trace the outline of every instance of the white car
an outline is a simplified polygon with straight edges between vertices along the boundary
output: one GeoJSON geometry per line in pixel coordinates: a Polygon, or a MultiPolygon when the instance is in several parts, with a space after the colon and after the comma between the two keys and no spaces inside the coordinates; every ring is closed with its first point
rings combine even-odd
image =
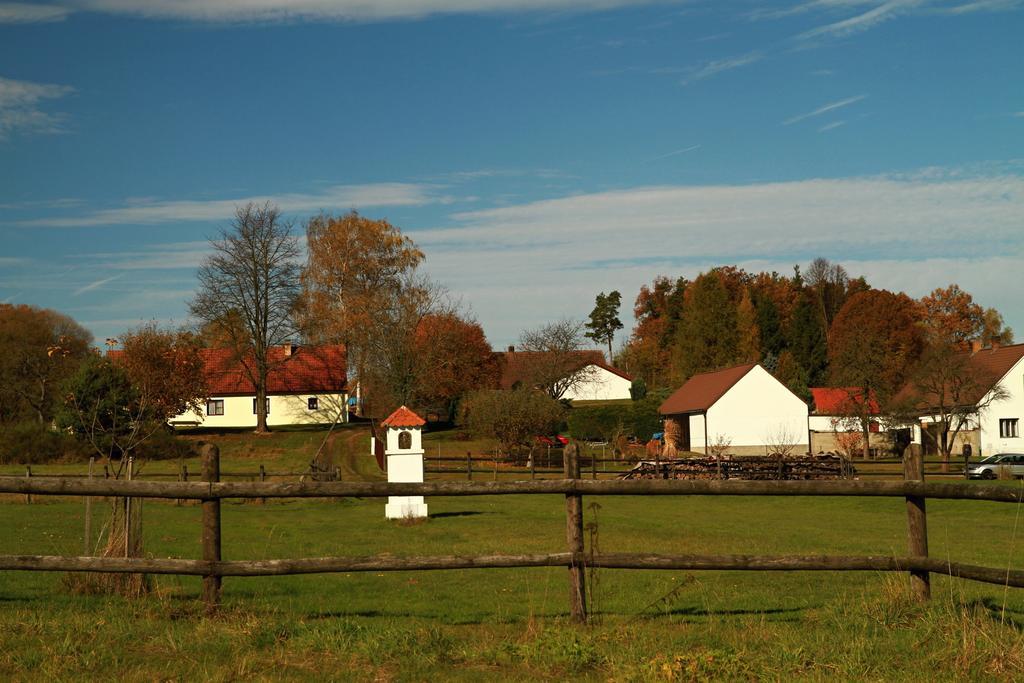
{"type": "Polygon", "coordinates": [[[971,478],[996,479],[1001,468],[1007,468],[1013,478],[1024,477],[1024,454],[1010,453],[1003,453],[986,457],[976,464],[968,467],[968,476],[971,478]]]}

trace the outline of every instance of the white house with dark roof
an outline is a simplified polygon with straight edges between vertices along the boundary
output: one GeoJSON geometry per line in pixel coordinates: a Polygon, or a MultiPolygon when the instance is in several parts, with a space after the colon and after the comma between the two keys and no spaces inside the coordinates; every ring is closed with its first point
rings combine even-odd
{"type": "Polygon", "coordinates": [[[718,444],[727,445],[726,453],[742,455],[763,455],[784,446],[796,453],[808,451],[808,405],[757,363],[744,365],[695,375],[661,404],[660,411],[666,422],[666,439],[673,438],[677,450],[707,453],[718,444]]]}

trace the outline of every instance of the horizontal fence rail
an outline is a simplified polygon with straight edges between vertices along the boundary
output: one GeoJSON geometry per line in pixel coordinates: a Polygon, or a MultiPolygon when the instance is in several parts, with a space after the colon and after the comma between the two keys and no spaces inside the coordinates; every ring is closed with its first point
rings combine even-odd
{"type": "Polygon", "coordinates": [[[840,480],[815,481],[667,480],[600,480],[566,479],[535,481],[439,481],[418,483],[366,482],[164,482],[88,479],[31,479],[16,477],[0,477],[0,493],[18,494],[154,498],[174,498],[204,500],[232,498],[278,498],[511,495],[528,494],[601,495],[845,496],[886,497],[918,496],[941,499],[979,500],[998,502],[1024,502],[1024,488],[997,484],[974,484],[910,481],[871,482],[840,480]]]}
{"type": "Polygon", "coordinates": [[[446,570],[489,568],[565,567],[580,566],[609,569],[795,571],[922,571],[993,584],[1024,587],[1024,571],[991,568],[923,557],[794,555],[645,555],[606,553],[594,554],[553,553],[547,554],[477,556],[339,557],[216,562],[170,558],[114,558],[47,556],[0,556],[0,570],[71,571],[84,572],[140,573],[206,576],[210,575],[244,577],[375,571],[446,570]]]}

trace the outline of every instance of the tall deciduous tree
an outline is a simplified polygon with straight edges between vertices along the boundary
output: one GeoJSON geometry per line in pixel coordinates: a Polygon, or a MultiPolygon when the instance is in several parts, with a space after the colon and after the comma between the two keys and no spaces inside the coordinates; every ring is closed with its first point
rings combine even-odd
{"type": "Polygon", "coordinates": [[[843,265],[831,263],[828,259],[819,257],[813,260],[804,276],[805,284],[816,296],[827,341],[829,337],[829,331],[832,323],[845,302],[848,293],[849,277],[843,265]]]}
{"type": "Polygon", "coordinates": [[[308,257],[302,273],[302,322],[304,331],[311,339],[345,344],[350,364],[358,375],[364,373],[370,348],[383,342],[373,337],[389,324],[384,318],[403,307],[421,308],[415,300],[425,295],[415,290],[418,281],[413,275],[425,256],[410,239],[386,220],[373,220],[352,211],[341,216],[322,214],[309,219],[306,226],[308,257]],[[399,302],[404,296],[410,301],[399,302]]]}
{"type": "Polygon", "coordinates": [[[938,288],[921,298],[924,325],[930,341],[948,344],[956,348],[969,349],[971,341],[980,337],[984,326],[984,311],[981,306],[974,302],[973,297],[954,283],[945,288],[938,288]]]}
{"type": "Polygon", "coordinates": [[[833,385],[849,388],[852,394],[848,403],[862,426],[864,455],[868,458],[871,415],[869,409],[871,396],[883,404],[887,404],[905,382],[921,354],[924,342],[922,331],[917,323],[920,313],[916,303],[904,294],[897,294],[884,290],[872,290],[857,294],[849,299],[837,316],[833,326],[832,343],[829,350],[831,374],[833,385]]]}
{"type": "Polygon", "coordinates": [[[587,329],[585,336],[600,344],[606,344],[608,349],[607,360],[612,363],[612,343],[614,339],[615,332],[623,328],[623,324],[619,318],[619,310],[621,303],[621,295],[616,289],[606,295],[603,291],[597,295],[594,308],[590,314],[589,320],[585,325],[587,329]]]}
{"type": "Polygon", "coordinates": [[[1002,345],[1012,344],[1014,340],[1013,330],[1005,325],[1001,314],[995,308],[989,308],[984,311],[981,335],[982,344],[987,347],[997,344],[1002,345]]]}
{"type": "Polygon", "coordinates": [[[581,322],[566,318],[521,333],[516,359],[522,371],[524,386],[542,390],[555,400],[560,399],[571,389],[577,388],[592,378],[592,372],[586,365],[583,353],[583,326],[581,322]]]}
{"type": "Polygon", "coordinates": [[[52,420],[60,402],[58,387],[87,355],[92,335],[69,317],[52,310],[23,305],[0,304],[0,423],[32,420],[42,423],[52,420]]]}
{"type": "Polygon", "coordinates": [[[454,312],[445,312],[425,316],[415,329],[414,346],[417,362],[420,368],[416,402],[431,405],[442,404],[447,410],[449,418],[455,418],[454,410],[458,400],[469,391],[497,388],[501,369],[481,326],[474,320],[461,316],[454,312]]]}
{"type": "Polygon", "coordinates": [[[237,360],[256,389],[257,432],[267,432],[267,380],[272,364],[270,352],[273,346],[291,341],[297,332],[294,316],[299,290],[299,247],[290,222],[284,220],[277,207],[269,203],[261,205],[251,203],[238,209],[230,226],[221,230],[219,238],[211,242],[214,252],[204,260],[198,271],[199,290],[190,305],[191,314],[204,326],[210,327],[229,341],[237,360]],[[242,317],[242,325],[228,324],[238,316],[242,317]]]}
{"type": "Polygon", "coordinates": [[[749,289],[744,289],[737,310],[738,340],[738,359],[747,362],[757,362],[761,360],[761,350],[760,329],[758,325],[758,315],[751,296],[749,289]]]}

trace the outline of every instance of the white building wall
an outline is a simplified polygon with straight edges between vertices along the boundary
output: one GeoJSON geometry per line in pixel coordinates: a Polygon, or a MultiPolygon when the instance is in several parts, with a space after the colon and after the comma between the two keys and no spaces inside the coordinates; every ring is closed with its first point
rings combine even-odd
{"type": "Polygon", "coordinates": [[[630,399],[630,393],[631,381],[624,378],[599,366],[588,366],[591,377],[580,385],[567,391],[562,398],[585,401],[594,400],[605,400],[630,399]]]}
{"type": "Polygon", "coordinates": [[[997,385],[1002,387],[1008,394],[1007,398],[992,402],[979,416],[982,454],[986,456],[1005,452],[1024,453],[1024,359],[1016,363],[997,385]],[[999,426],[1000,419],[1018,419],[1018,438],[1001,438],[999,426]]]}
{"type": "Polygon", "coordinates": [[[815,415],[809,415],[809,427],[812,431],[819,432],[833,432],[862,431],[858,421],[850,419],[838,418],[833,416],[815,415]]]}
{"type": "Polygon", "coordinates": [[[761,447],[776,441],[779,435],[785,435],[785,440],[795,446],[797,452],[805,452],[808,448],[808,408],[806,404],[760,366],[755,366],[707,411],[708,439],[713,445],[720,434],[730,440],[732,448],[761,447]]]}
{"type": "MultiPolygon", "coordinates": [[[[316,425],[331,424],[337,419],[338,423],[348,422],[347,401],[347,393],[311,393],[307,394],[270,395],[270,411],[267,417],[268,426],[316,425]],[[319,407],[315,410],[308,410],[308,398],[316,398],[319,407]]],[[[224,415],[207,415],[207,404],[204,404],[199,412],[186,412],[168,421],[173,426],[201,426],[205,428],[221,428],[256,427],[257,418],[253,410],[254,396],[213,396],[209,400],[224,400],[224,415]]]]}
{"type": "MultiPolygon", "coordinates": [[[[706,453],[707,444],[705,441],[705,416],[702,414],[689,415],[690,439],[691,451],[706,453]]],[[[708,435],[713,444],[714,439],[708,435]]]]}

